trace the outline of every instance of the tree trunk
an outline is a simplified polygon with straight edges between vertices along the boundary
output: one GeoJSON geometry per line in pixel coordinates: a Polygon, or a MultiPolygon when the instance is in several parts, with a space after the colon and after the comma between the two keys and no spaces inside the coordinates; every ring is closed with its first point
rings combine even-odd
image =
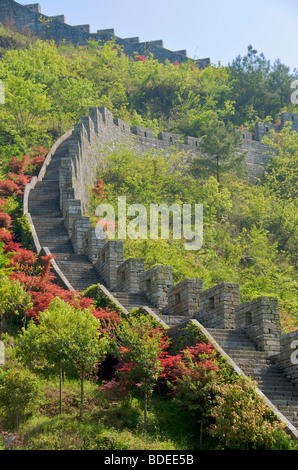
{"type": "Polygon", "coordinates": [[[19,417],[19,413],[17,411],[15,414],[15,423],[16,431],[18,434],[19,430],[19,421],[20,421],[19,417]]]}
{"type": "Polygon", "coordinates": [[[81,397],[80,414],[80,420],[82,420],[83,414],[83,410],[84,394],[84,373],[82,370],[81,383],[81,397]]]}
{"type": "Polygon", "coordinates": [[[146,432],[147,424],[147,379],[145,380],[145,384],[144,401],[144,429],[146,432]]]}
{"type": "Polygon", "coordinates": [[[203,414],[201,417],[200,427],[199,440],[199,449],[202,450],[203,436],[203,414]]]}
{"type": "Polygon", "coordinates": [[[59,382],[60,382],[59,386],[59,390],[60,406],[60,416],[62,413],[62,368],[60,368],[60,378],[59,382]]]}

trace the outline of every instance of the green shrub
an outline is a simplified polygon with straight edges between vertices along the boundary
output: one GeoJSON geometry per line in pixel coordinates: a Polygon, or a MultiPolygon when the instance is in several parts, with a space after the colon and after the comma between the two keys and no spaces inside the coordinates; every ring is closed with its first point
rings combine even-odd
{"type": "Polygon", "coordinates": [[[241,376],[234,384],[224,384],[217,387],[217,403],[210,414],[215,419],[215,423],[209,427],[210,434],[218,440],[221,449],[246,450],[270,450],[275,449],[277,436],[281,446],[286,442],[286,435],[284,430],[284,426],[273,414],[256,392],[255,383],[241,376]]]}
{"type": "Polygon", "coordinates": [[[10,368],[5,372],[1,372],[0,379],[0,407],[6,414],[7,418],[14,420],[14,424],[18,432],[20,421],[26,413],[32,412],[40,402],[42,395],[40,388],[40,384],[37,376],[26,369],[14,368],[10,368]]]}

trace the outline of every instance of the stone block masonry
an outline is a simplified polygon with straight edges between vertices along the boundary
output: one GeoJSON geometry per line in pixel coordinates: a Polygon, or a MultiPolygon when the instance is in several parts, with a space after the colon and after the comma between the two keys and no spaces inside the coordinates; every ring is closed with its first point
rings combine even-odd
{"type": "Polygon", "coordinates": [[[130,258],[118,267],[117,272],[117,282],[118,290],[123,292],[134,293],[140,293],[140,276],[145,272],[144,265],[144,259],[130,258]]]}
{"type": "Polygon", "coordinates": [[[167,295],[169,288],[173,286],[173,280],[172,267],[160,265],[156,265],[149,270],[140,275],[139,283],[140,285],[140,292],[149,300],[151,304],[158,308],[161,311],[166,308],[168,303],[168,299],[167,295]]]}
{"type": "Polygon", "coordinates": [[[203,290],[203,285],[202,280],[198,279],[186,279],[172,287],[169,288],[167,294],[167,307],[166,311],[169,315],[182,316],[186,318],[192,318],[195,313],[199,311],[200,307],[200,296],[203,290]]]}
{"type": "Polygon", "coordinates": [[[102,247],[98,253],[98,258],[95,264],[95,266],[101,277],[106,284],[109,290],[113,291],[117,291],[118,283],[118,277],[117,275],[119,266],[124,262],[123,245],[123,241],[111,240],[102,247]]]}
{"type": "Polygon", "coordinates": [[[235,308],[240,305],[239,285],[224,282],[219,285],[206,290],[200,293],[199,300],[199,309],[197,313],[192,316],[206,327],[211,328],[231,329],[235,328],[235,308]]]}
{"type": "Polygon", "coordinates": [[[275,356],[275,362],[278,366],[280,368],[285,371],[288,378],[293,382],[298,385],[298,330],[292,332],[281,335],[280,340],[280,353],[275,356]]]}
{"type": "Polygon", "coordinates": [[[66,24],[65,15],[48,16],[43,14],[40,4],[34,4],[22,5],[13,0],[0,0],[0,21],[3,25],[8,24],[21,34],[29,34],[34,37],[38,37],[45,40],[53,40],[58,44],[64,41],[77,45],[86,45],[88,40],[92,39],[102,43],[113,40],[121,47],[126,55],[133,57],[140,55],[149,56],[153,54],[154,58],[161,62],[168,60],[172,63],[176,61],[181,62],[192,60],[193,63],[200,68],[204,68],[210,65],[210,59],[206,58],[197,60],[193,60],[188,58],[185,50],[173,51],[164,48],[162,40],[157,40],[146,42],[140,42],[138,38],[120,38],[116,36],[113,29],[109,29],[99,30],[95,33],[91,33],[89,24],[71,26],[66,24]]]}
{"type": "MultiPolygon", "coordinates": [[[[24,212],[30,225],[36,251],[49,255],[58,248],[57,261],[52,264],[60,285],[73,291],[73,281],[80,292],[95,284],[97,291],[108,297],[126,317],[134,307],[155,318],[165,328],[174,348],[191,346],[199,342],[209,340],[234,369],[241,374],[244,366],[246,375],[255,374],[256,380],[260,381],[266,396],[260,390],[260,395],[268,404],[274,412],[279,414],[290,432],[297,438],[298,393],[293,382],[297,384],[298,332],[280,336],[280,325],[278,304],[275,298],[262,297],[251,302],[239,305],[239,285],[224,283],[204,291],[202,281],[198,279],[186,279],[174,286],[171,266],[153,266],[150,270],[144,271],[144,260],[130,258],[124,262],[123,242],[115,240],[106,241],[98,238],[94,227],[90,226],[90,219],[84,216],[84,185],[96,175],[97,144],[104,143],[111,147],[130,136],[128,125],[119,120],[114,120],[109,110],[92,108],[89,117],[83,117],[81,123],[57,141],[48,154],[40,172],[26,187],[24,197],[24,212]],[[62,215],[59,209],[58,184],[56,184],[56,204],[48,215],[51,225],[55,221],[57,239],[53,245],[52,237],[43,238],[44,229],[38,218],[45,188],[51,188],[52,180],[47,177],[47,168],[53,158],[55,171],[49,166],[50,176],[60,185],[60,204],[62,215]],[[289,421],[275,408],[274,403],[289,417],[289,421]],[[288,383],[281,369],[286,372],[288,379],[292,379],[292,383],[288,383]],[[52,250],[41,244],[49,242],[52,250]],[[55,162],[60,159],[61,163],[60,168],[55,162]],[[272,363],[272,354],[277,365],[272,363]],[[29,210],[33,210],[34,218],[30,214],[29,210]],[[63,219],[65,224],[62,231],[63,219]]],[[[182,145],[179,141],[171,142],[170,138],[155,139],[145,130],[142,136],[133,133],[130,143],[135,148],[142,148],[139,139],[143,142],[157,142],[163,145],[182,145]]],[[[187,148],[190,138],[182,144],[187,148]]],[[[194,146],[189,145],[188,149],[193,151],[194,146]]]]}
{"type": "MultiPolygon", "coordinates": [[[[165,318],[194,318],[207,328],[234,329],[244,329],[256,344],[258,348],[271,354],[277,354],[280,350],[280,325],[278,304],[269,298],[262,298],[247,304],[240,305],[238,285],[225,282],[204,291],[201,280],[195,279],[187,279],[174,286],[173,281],[172,268],[165,266],[155,266],[148,271],[144,271],[144,259],[129,259],[124,262],[123,245],[121,241],[110,241],[106,243],[96,237],[95,230],[90,224],[89,218],[84,216],[89,204],[89,188],[95,184],[97,177],[97,171],[103,148],[111,149],[121,145],[125,145],[137,152],[145,152],[151,149],[156,149],[168,155],[173,148],[194,155],[198,153],[198,138],[186,137],[182,142],[178,135],[170,133],[161,133],[156,139],[152,130],[140,127],[131,128],[129,124],[119,119],[115,119],[107,108],[90,108],[89,116],[83,116],[80,123],[75,125],[69,145],[68,157],[62,158],[59,177],[60,185],[60,204],[65,224],[74,248],[77,253],[86,255],[92,262],[109,289],[132,294],[141,294],[147,298],[149,303],[158,309],[165,318]]],[[[254,163],[248,161],[248,165],[255,166],[251,173],[260,174],[265,158],[261,162],[258,156],[268,149],[265,144],[253,139],[262,137],[270,131],[270,127],[259,123],[254,136],[246,131],[241,131],[245,148],[253,147],[254,163]]],[[[295,123],[295,115],[285,117],[295,123]]]]}
{"type": "MultiPolygon", "coordinates": [[[[106,107],[90,108],[88,116],[83,116],[80,123],[75,124],[72,139],[69,145],[69,157],[62,160],[60,175],[61,208],[64,214],[71,213],[72,209],[68,207],[67,199],[72,200],[72,207],[75,200],[79,200],[81,205],[81,215],[87,212],[88,208],[90,195],[89,188],[95,185],[98,167],[100,163],[100,154],[106,146],[111,149],[118,145],[125,145],[141,153],[152,150],[160,151],[167,155],[174,149],[193,155],[198,155],[198,138],[187,136],[182,140],[179,135],[165,132],[159,134],[156,140],[153,130],[140,127],[131,128],[129,124],[119,119],[114,119],[113,115],[106,107]]],[[[255,179],[261,176],[269,160],[268,156],[263,154],[270,149],[264,143],[253,140],[252,134],[246,131],[242,131],[242,145],[240,151],[247,150],[246,165],[251,177],[255,179]]],[[[67,229],[72,230],[72,222],[70,218],[67,229]]],[[[258,135],[262,136],[260,129],[258,135]]]]}
{"type": "Polygon", "coordinates": [[[265,351],[272,355],[280,352],[280,340],[281,330],[279,309],[277,299],[272,297],[260,297],[252,301],[238,306],[237,307],[235,312],[236,324],[236,330],[245,331],[250,338],[254,341],[259,350],[265,351]]]}

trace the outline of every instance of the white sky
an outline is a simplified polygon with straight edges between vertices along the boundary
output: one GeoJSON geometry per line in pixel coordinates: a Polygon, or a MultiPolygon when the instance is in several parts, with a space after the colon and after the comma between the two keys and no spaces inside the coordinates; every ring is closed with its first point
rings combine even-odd
{"type": "MultiPolygon", "coordinates": [[[[245,55],[250,44],[272,62],[278,58],[292,69],[298,68],[297,52],[298,48],[298,0],[252,0],[248,1],[220,0],[153,0],[146,2],[139,0],[39,0],[43,13],[49,16],[62,14],[66,15],[66,23],[71,25],[84,24],[90,24],[92,33],[99,29],[114,28],[116,35],[122,38],[138,36],[143,41],[163,39],[165,48],[172,50],[186,49],[190,58],[201,58],[210,57],[212,63],[216,64],[220,62],[225,65],[232,61],[238,54],[245,55]]],[[[25,1],[19,0],[20,4],[33,3],[34,0],[25,1]]]]}

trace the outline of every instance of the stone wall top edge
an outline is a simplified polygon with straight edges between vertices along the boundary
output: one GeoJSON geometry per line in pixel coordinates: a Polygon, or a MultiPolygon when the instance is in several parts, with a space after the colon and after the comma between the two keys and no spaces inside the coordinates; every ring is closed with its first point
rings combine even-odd
{"type": "Polygon", "coordinates": [[[182,138],[179,134],[168,132],[162,132],[158,134],[157,138],[154,137],[154,132],[152,129],[139,126],[131,127],[131,124],[118,118],[114,118],[113,114],[106,107],[102,106],[103,107],[91,108],[89,110],[89,115],[82,116],[80,122],[74,124],[74,133],[78,137],[91,120],[95,125],[96,116],[93,114],[97,111],[101,114],[102,122],[100,122],[100,126],[108,127],[112,130],[114,129],[116,133],[121,132],[121,134],[126,135],[135,139],[138,135],[143,140],[152,143],[152,141],[160,144],[162,142],[175,146],[178,142],[181,144],[183,139],[183,145],[191,150],[195,150],[197,148],[187,142],[192,142],[199,141],[199,138],[191,136],[186,136],[182,138]],[[143,135],[139,135],[136,129],[143,131],[143,135]],[[111,116],[109,120],[105,119],[107,115],[111,116]],[[149,135],[145,135],[146,132],[149,135]]]}
{"type": "MultiPolygon", "coordinates": [[[[130,56],[133,52],[133,47],[141,48],[136,52],[142,54],[148,48],[158,55],[160,59],[167,60],[165,59],[184,61],[188,60],[188,58],[185,50],[172,51],[164,47],[163,40],[156,40],[140,42],[139,37],[125,38],[121,38],[115,35],[115,32],[113,28],[98,30],[94,33],[90,31],[90,25],[86,24],[82,25],[71,25],[66,23],[65,16],[64,14],[54,15],[47,15],[42,12],[42,9],[39,3],[35,3],[23,5],[13,0],[3,0],[0,3],[10,3],[20,11],[19,17],[27,10],[26,17],[28,12],[34,20],[38,20],[42,14],[44,19],[54,23],[55,32],[53,34],[53,39],[61,41],[63,36],[63,31],[66,31],[66,40],[71,40],[73,31],[73,33],[75,40],[86,44],[89,39],[101,40],[105,42],[114,39],[119,46],[123,46],[128,52],[130,56]],[[58,34],[54,35],[57,30],[58,34]]],[[[204,68],[210,64],[210,58],[205,58],[201,59],[189,59],[200,67],[204,68]]]]}

